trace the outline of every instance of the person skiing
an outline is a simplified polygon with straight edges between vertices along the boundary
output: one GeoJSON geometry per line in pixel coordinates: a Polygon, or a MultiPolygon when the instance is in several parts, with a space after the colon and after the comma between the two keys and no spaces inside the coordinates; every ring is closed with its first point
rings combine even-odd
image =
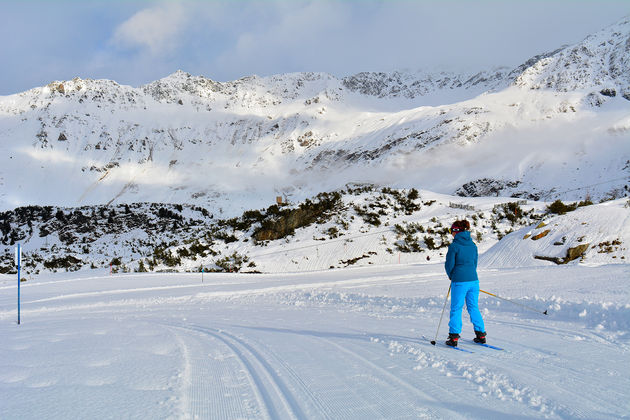
{"type": "Polygon", "coordinates": [[[445,344],[453,347],[457,346],[462,327],[462,309],[465,302],[476,336],[473,340],[478,343],[486,343],[486,335],[484,322],[478,307],[479,283],[477,272],[478,252],[477,247],[472,240],[470,234],[470,223],[466,220],[457,220],[452,225],[450,231],[454,238],[448,249],[445,265],[446,272],[451,282],[451,301],[449,327],[449,337],[445,344]]]}

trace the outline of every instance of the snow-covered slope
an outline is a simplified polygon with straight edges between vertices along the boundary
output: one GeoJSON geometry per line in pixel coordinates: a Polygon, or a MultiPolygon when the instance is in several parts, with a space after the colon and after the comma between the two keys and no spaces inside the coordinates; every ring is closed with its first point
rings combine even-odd
{"type": "Polygon", "coordinates": [[[617,200],[592,206],[581,207],[572,212],[548,218],[541,222],[518,230],[509,234],[485,253],[481,260],[481,265],[485,267],[502,268],[519,266],[548,265],[549,261],[561,264],[576,260],[583,264],[590,265],[604,264],[613,262],[626,263],[630,262],[630,252],[627,247],[630,242],[630,201],[617,200]]]}
{"type": "Polygon", "coordinates": [[[587,37],[584,41],[574,46],[565,48],[557,53],[538,61],[532,66],[526,69],[516,80],[517,85],[533,89],[553,89],[559,91],[591,90],[606,96],[620,95],[630,100],[630,37],[628,31],[630,24],[630,17],[626,17],[616,24],[600,32],[587,37]]]}
{"type": "Polygon", "coordinates": [[[369,182],[385,186],[422,188],[450,194],[485,195],[492,193],[542,199],[583,199],[588,193],[593,199],[624,195],[630,166],[630,101],[627,97],[630,23],[625,19],[576,45],[536,57],[514,70],[502,69],[470,75],[428,74],[421,72],[362,73],[341,79],[323,73],[300,73],[263,77],[251,76],[225,84],[180,72],[136,89],[105,80],[74,79],[0,98],[0,208],[8,209],[27,204],[71,206],[130,202],[175,202],[202,205],[227,215],[237,215],[245,209],[264,207],[282,194],[298,200],[343,186],[349,182],[369,182]]]}
{"type": "Polygon", "coordinates": [[[475,352],[471,354],[445,348],[447,328],[443,321],[434,347],[428,342],[435,338],[447,287],[442,265],[403,264],[276,275],[220,274],[160,274],[107,275],[101,271],[41,276],[22,284],[21,324],[16,326],[15,277],[0,276],[0,405],[3,419],[59,418],[280,419],[499,419],[510,418],[563,419],[624,419],[630,410],[627,394],[630,380],[626,373],[630,348],[629,265],[595,267],[557,266],[479,272],[484,290],[549,313],[545,316],[483,294],[480,298],[489,342],[506,350],[499,351],[472,344],[473,328],[465,316],[460,347],[475,352]]]}

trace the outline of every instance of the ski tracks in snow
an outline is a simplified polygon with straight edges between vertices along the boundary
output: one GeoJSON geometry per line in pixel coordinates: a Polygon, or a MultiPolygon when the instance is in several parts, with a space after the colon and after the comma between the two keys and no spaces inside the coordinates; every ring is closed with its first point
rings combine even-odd
{"type": "Polygon", "coordinates": [[[297,400],[277,372],[258,351],[239,338],[222,330],[199,326],[170,326],[177,331],[184,362],[182,381],[183,386],[181,401],[183,417],[195,419],[216,418],[273,418],[306,418],[297,400]]]}
{"type": "MultiPolygon", "coordinates": [[[[444,378],[449,378],[449,382],[443,382],[450,387],[461,387],[452,380],[460,380],[468,384],[470,391],[464,395],[477,395],[485,400],[487,404],[509,413],[517,410],[525,414],[542,418],[560,418],[593,419],[615,418],[615,402],[623,398],[623,389],[610,389],[610,385],[593,379],[592,372],[601,377],[597,347],[603,344],[614,345],[595,336],[578,361],[571,359],[573,349],[564,355],[562,344],[569,346],[565,340],[573,335],[564,330],[547,326],[538,331],[558,340],[557,351],[541,350],[540,346],[528,345],[519,340],[512,340],[504,344],[509,350],[498,351],[462,341],[464,347],[474,351],[474,355],[462,354],[443,347],[435,347],[429,344],[429,340],[419,340],[402,337],[377,336],[372,339],[386,344],[393,353],[412,355],[416,362],[415,370],[422,371],[428,369],[440,371],[444,378]]],[[[579,341],[586,340],[586,333],[574,333],[579,341]]],[[[621,356],[618,363],[623,364],[625,351],[620,349],[621,356]]],[[[433,375],[435,385],[440,384],[440,378],[433,375]]],[[[515,323],[510,327],[517,327],[521,324],[515,323]]],[[[526,329],[538,329],[527,325],[526,329]]],[[[612,376],[619,374],[608,372],[612,376]]]]}
{"type": "Polygon", "coordinates": [[[244,374],[242,362],[229,347],[225,349],[225,343],[215,336],[204,333],[197,333],[193,330],[175,326],[168,326],[174,333],[181,351],[182,365],[180,377],[181,387],[179,400],[181,414],[178,418],[191,419],[198,419],[215,418],[219,419],[264,417],[260,411],[258,402],[261,398],[259,388],[244,386],[250,378],[244,374]]]}
{"type": "MultiPolygon", "coordinates": [[[[474,351],[474,355],[459,353],[445,347],[432,347],[429,342],[404,344],[397,340],[387,340],[375,339],[386,344],[392,353],[413,355],[416,362],[415,370],[421,372],[429,369],[441,372],[443,377],[437,377],[432,374],[434,388],[443,387],[445,391],[456,389],[460,390],[452,404],[467,403],[472,407],[478,406],[480,399],[485,400],[487,405],[497,411],[487,413],[491,417],[501,416],[501,411],[506,416],[518,406],[520,411],[528,416],[556,418],[558,411],[569,411],[564,407],[560,407],[540,393],[528,383],[523,383],[517,379],[524,375],[520,372],[516,375],[507,374],[502,367],[506,367],[505,360],[513,360],[514,356],[510,352],[493,350],[470,344],[465,347],[474,351]],[[471,397],[475,395],[479,398],[471,397]]],[[[474,413],[482,418],[482,413],[474,413]]]]}
{"type": "MultiPolygon", "coordinates": [[[[175,334],[181,350],[182,363],[180,404],[183,418],[238,418],[299,419],[398,418],[453,419],[494,417],[519,412],[525,417],[556,418],[610,418],[611,412],[596,409],[603,406],[604,385],[590,383],[584,372],[578,372],[554,353],[542,353],[519,342],[508,342],[509,351],[498,351],[469,344],[475,355],[461,354],[445,348],[437,348],[418,338],[369,334],[355,334],[237,325],[208,327],[197,324],[167,325],[175,334]],[[531,371],[531,362],[540,364],[542,370],[531,371]],[[595,390],[591,397],[587,389],[595,390]]],[[[619,399],[618,391],[612,390],[610,403],[619,399]]]]}
{"type": "Polygon", "coordinates": [[[397,418],[421,419],[466,418],[456,411],[444,408],[439,398],[445,392],[455,399],[454,393],[443,388],[435,389],[432,396],[423,389],[431,386],[429,381],[422,381],[422,388],[402,378],[395,366],[380,365],[384,361],[391,365],[388,354],[381,346],[374,346],[366,336],[358,345],[368,347],[368,354],[364,355],[335,339],[319,336],[314,332],[253,328],[244,335],[221,328],[213,328],[197,325],[168,325],[176,333],[183,359],[180,402],[183,418],[247,418],[292,419],[397,418]],[[261,331],[267,339],[260,338],[261,331]],[[371,354],[369,347],[378,354],[371,354]]]}

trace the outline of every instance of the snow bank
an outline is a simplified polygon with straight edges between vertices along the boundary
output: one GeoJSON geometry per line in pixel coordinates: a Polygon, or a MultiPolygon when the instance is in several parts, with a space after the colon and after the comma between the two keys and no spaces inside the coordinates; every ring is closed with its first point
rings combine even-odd
{"type": "Polygon", "coordinates": [[[576,263],[593,264],[626,263],[630,262],[630,252],[628,248],[630,241],[630,209],[628,199],[621,199],[579,208],[573,212],[548,218],[535,225],[518,230],[503,238],[480,257],[480,266],[487,268],[542,266],[555,263],[559,264],[576,263]]]}

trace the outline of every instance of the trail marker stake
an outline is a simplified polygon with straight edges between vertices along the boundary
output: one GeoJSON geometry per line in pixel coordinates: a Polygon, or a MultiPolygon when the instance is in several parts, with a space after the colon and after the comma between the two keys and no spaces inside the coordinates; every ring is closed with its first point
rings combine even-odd
{"type": "Polygon", "coordinates": [[[15,261],[17,268],[17,282],[18,280],[17,287],[17,324],[19,325],[21,321],[20,316],[20,302],[21,298],[20,294],[21,272],[21,247],[19,243],[15,249],[15,261]]]}

